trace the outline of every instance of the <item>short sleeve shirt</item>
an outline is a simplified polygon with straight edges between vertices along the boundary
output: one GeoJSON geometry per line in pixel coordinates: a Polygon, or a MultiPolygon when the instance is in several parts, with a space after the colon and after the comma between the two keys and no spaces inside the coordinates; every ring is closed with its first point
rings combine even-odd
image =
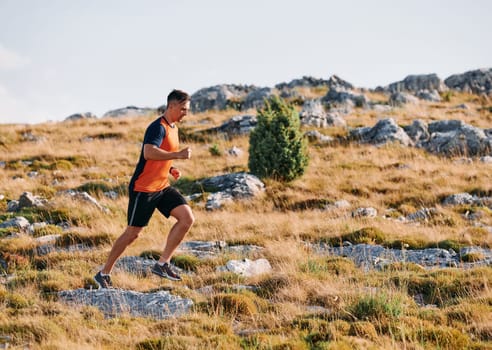
{"type": "Polygon", "coordinates": [[[169,172],[172,165],[172,160],[145,160],[143,153],[143,145],[150,144],[169,152],[175,152],[179,150],[179,146],[178,129],[176,125],[172,126],[168,125],[164,118],[160,117],[149,125],[145,133],[140,157],[133,176],[130,183],[130,190],[138,192],[157,192],[162,190],[170,185],[169,180],[169,172]]]}

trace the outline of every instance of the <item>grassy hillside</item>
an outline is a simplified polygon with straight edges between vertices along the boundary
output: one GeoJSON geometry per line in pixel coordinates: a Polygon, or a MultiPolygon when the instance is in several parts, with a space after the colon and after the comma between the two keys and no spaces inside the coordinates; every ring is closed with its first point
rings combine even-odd
{"type": "MultiPolygon", "coordinates": [[[[128,317],[106,318],[96,308],[61,304],[56,297],[56,291],[92,286],[91,278],[106,258],[112,243],[126,227],[127,185],[136,164],[144,129],[156,116],[137,119],[103,119],[33,125],[0,125],[0,160],[6,163],[0,172],[0,222],[22,214],[31,221],[69,221],[74,229],[62,236],[70,242],[89,241],[93,249],[76,252],[54,252],[43,256],[33,255],[34,237],[23,234],[8,239],[6,230],[0,229],[0,253],[9,268],[0,280],[0,337],[9,335],[11,347],[38,349],[468,349],[492,349],[492,320],[491,267],[457,268],[425,270],[411,264],[396,264],[383,271],[364,272],[348,258],[319,255],[307,248],[306,242],[316,243],[360,231],[377,232],[387,246],[403,241],[413,248],[469,245],[492,246],[492,234],[464,218],[465,213],[478,213],[482,224],[492,227],[492,212],[488,207],[465,206],[443,207],[442,200],[449,195],[464,192],[492,197],[492,166],[476,161],[469,163],[429,154],[420,149],[390,145],[379,147],[342,143],[309,145],[310,163],[305,176],[287,185],[266,179],[266,194],[251,200],[236,202],[216,211],[205,211],[203,201],[191,203],[197,220],[186,240],[223,240],[231,244],[246,243],[265,247],[256,257],[267,258],[275,271],[271,274],[249,278],[216,272],[215,268],[238,256],[226,256],[195,262],[194,273],[175,283],[151,277],[140,278],[124,272],[115,273],[113,279],[116,287],[141,291],[171,289],[172,293],[192,298],[196,306],[189,315],[164,321],[128,317]],[[25,190],[50,200],[46,210],[25,210],[20,213],[6,212],[7,200],[18,199],[25,190]],[[107,213],[58,193],[68,189],[80,189],[88,192],[111,211],[107,213]],[[436,207],[440,214],[431,220],[408,224],[394,219],[413,213],[423,207],[436,207]],[[379,212],[376,218],[354,218],[349,214],[357,207],[374,207],[379,212]],[[323,206],[344,199],[351,207],[324,211],[323,206]],[[235,284],[256,286],[256,292],[235,290],[235,284]],[[115,201],[102,194],[110,189],[121,195],[115,201]],[[416,294],[431,302],[424,306],[415,302],[416,294]],[[212,285],[214,293],[206,295],[197,290],[212,285]],[[316,313],[313,306],[325,308],[323,313],[316,313]],[[40,141],[30,141],[30,134],[40,141]]],[[[180,127],[185,144],[194,150],[190,160],[174,162],[185,177],[177,185],[185,191],[189,182],[225,173],[248,170],[248,137],[228,139],[217,134],[204,139],[195,136],[196,131],[213,127],[239,113],[229,110],[188,116],[180,127]],[[245,152],[237,158],[226,154],[234,145],[245,152]],[[222,156],[213,156],[211,148],[222,150],[222,156]]],[[[373,126],[379,118],[391,116],[401,125],[409,125],[415,118],[426,121],[458,119],[482,128],[492,128],[491,104],[486,99],[471,95],[454,93],[446,95],[443,103],[422,103],[386,112],[358,109],[346,117],[349,127],[373,126]],[[464,102],[470,109],[454,108],[464,102]]],[[[124,254],[137,256],[146,251],[162,249],[172,222],[156,214],[141,236],[124,254]]],[[[319,131],[332,136],[346,135],[346,129],[332,128],[319,131]]],[[[34,236],[62,232],[58,226],[49,225],[34,236]]],[[[385,101],[385,96],[372,93],[371,99],[385,101]]]]}

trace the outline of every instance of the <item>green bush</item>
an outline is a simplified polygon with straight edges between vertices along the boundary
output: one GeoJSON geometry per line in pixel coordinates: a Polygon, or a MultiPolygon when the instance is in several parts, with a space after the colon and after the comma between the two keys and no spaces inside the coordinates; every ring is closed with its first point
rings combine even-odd
{"type": "Polygon", "coordinates": [[[272,178],[277,180],[286,182],[291,181],[303,175],[308,164],[307,147],[307,142],[300,130],[300,120],[298,114],[293,107],[280,98],[275,96],[265,101],[265,105],[258,113],[258,123],[255,129],[250,133],[249,158],[248,165],[251,172],[256,175],[262,178],[272,178]]]}

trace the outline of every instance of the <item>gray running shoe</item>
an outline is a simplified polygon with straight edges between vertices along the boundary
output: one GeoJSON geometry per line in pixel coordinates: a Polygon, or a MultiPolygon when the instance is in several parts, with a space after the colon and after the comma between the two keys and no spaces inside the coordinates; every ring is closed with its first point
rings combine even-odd
{"type": "Polygon", "coordinates": [[[161,277],[162,277],[175,281],[179,281],[182,279],[181,278],[176,272],[172,270],[171,265],[168,263],[164,263],[164,265],[161,265],[157,263],[152,267],[151,272],[161,277]]]}
{"type": "Polygon", "coordinates": [[[94,277],[94,279],[99,286],[99,289],[103,288],[107,289],[112,287],[111,277],[108,275],[102,275],[100,270],[94,277]]]}

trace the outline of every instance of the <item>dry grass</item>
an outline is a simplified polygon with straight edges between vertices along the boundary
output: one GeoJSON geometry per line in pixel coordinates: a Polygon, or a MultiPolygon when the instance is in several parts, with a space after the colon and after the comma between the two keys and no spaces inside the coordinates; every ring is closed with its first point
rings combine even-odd
{"type": "MultiPolygon", "coordinates": [[[[442,198],[459,192],[492,193],[490,164],[475,162],[467,164],[429,154],[422,150],[391,145],[380,147],[353,144],[309,145],[310,163],[305,176],[287,185],[266,179],[266,192],[255,199],[234,203],[216,211],[205,211],[203,200],[191,204],[197,220],[186,240],[223,240],[232,244],[245,243],[262,246],[265,250],[251,257],[266,257],[273,266],[273,274],[246,278],[215,272],[215,268],[238,256],[222,256],[193,265],[194,273],[178,284],[118,271],[113,276],[118,287],[142,291],[172,287],[173,292],[194,299],[196,306],[191,315],[163,321],[125,316],[106,320],[98,309],[68,306],[55,301],[58,290],[88,287],[95,271],[103,264],[111,245],[125,228],[127,199],[124,191],[137,161],[144,129],[155,116],[136,119],[107,119],[33,125],[6,125],[0,127],[0,146],[6,167],[0,170],[1,191],[0,214],[2,220],[15,215],[5,212],[7,200],[16,199],[26,190],[49,199],[51,204],[45,211],[27,210],[21,213],[32,220],[48,214],[67,219],[83,229],[64,237],[63,242],[85,242],[93,247],[90,251],[71,253],[56,252],[43,256],[33,254],[37,242],[25,235],[0,240],[0,249],[14,277],[0,284],[0,335],[10,335],[12,346],[39,349],[359,349],[454,349],[461,348],[486,349],[492,342],[490,280],[490,268],[476,268],[469,271],[449,270],[424,271],[408,264],[395,265],[384,271],[366,274],[346,258],[320,256],[307,248],[305,242],[324,242],[365,232],[376,232],[386,244],[401,240],[423,246],[445,241],[490,246],[492,241],[490,234],[461,217],[466,212],[480,212],[482,224],[492,225],[492,213],[487,207],[442,207],[442,198]],[[423,207],[436,207],[439,213],[435,219],[417,224],[405,224],[394,219],[413,213],[423,207]],[[58,192],[82,187],[110,210],[110,214],[58,192]],[[379,217],[372,219],[352,218],[351,211],[359,207],[374,207],[379,217]],[[232,286],[239,283],[258,287],[257,293],[232,291],[232,286]],[[344,198],[351,207],[325,210],[325,206],[344,198]],[[122,191],[119,199],[111,200],[101,193],[106,188],[122,191]],[[436,307],[420,307],[412,301],[416,293],[436,307]],[[215,293],[209,297],[195,291],[202,286],[212,286],[215,293]],[[45,139],[39,142],[24,141],[25,132],[45,139]],[[320,313],[312,312],[311,306],[326,308],[320,313]],[[38,171],[37,177],[27,177],[28,171],[38,171]]],[[[186,145],[193,149],[192,160],[175,162],[186,179],[179,184],[185,191],[193,181],[235,171],[247,171],[248,137],[226,138],[212,135],[204,142],[193,136],[195,132],[220,125],[238,112],[209,112],[189,116],[182,125],[187,137],[186,145]],[[235,145],[245,151],[241,157],[228,156],[226,151],[235,145]],[[209,150],[213,146],[222,152],[222,156],[213,156],[209,150]]],[[[382,113],[357,108],[346,118],[349,126],[372,126],[379,118],[392,117],[403,126],[418,118],[426,121],[458,119],[483,128],[490,128],[492,119],[488,102],[474,95],[449,94],[441,104],[423,103],[382,113]],[[454,107],[464,102],[471,108],[464,110],[454,107]]],[[[124,254],[137,256],[145,251],[162,249],[173,221],[156,214],[140,237],[124,254]]],[[[370,99],[385,103],[388,97],[372,92],[370,99]]],[[[328,134],[344,135],[346,129],[320,130],[328,134]]],[[[313,97],[320,97],[326,92],[319,89],[308,92],[313,97]]]]}

